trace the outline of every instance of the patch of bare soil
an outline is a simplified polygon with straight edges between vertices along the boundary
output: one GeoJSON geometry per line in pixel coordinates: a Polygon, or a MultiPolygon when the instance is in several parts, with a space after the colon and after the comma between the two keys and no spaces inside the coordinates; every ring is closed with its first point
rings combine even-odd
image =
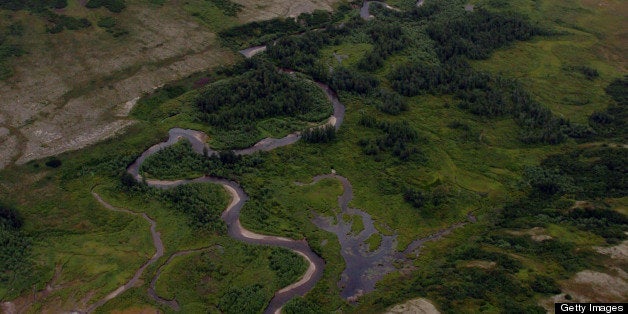
{"type": "Polygon", "coordinates": [[[12,314],[17,313],[17,309],[14,303],[12,302],[4,302],[0,304],[0,308],[2,309],[2,313],[8,314],[12,314]]]}
{"type": "Polygon", "coordinates": [[[26,30],[24,48],[29,53],[15,61],[15,76],[0,84],[0,169],[11,162],[23,163],[30,160],[60,153],[69,150],[77,149],[114,135],[132,123],[127,117],[139,96],[163,84],[216,65],[231,62],[235,55],[218,45],[215,35],[199,24],[174,2],[161,7],[142,4],[132,4],[117,17],[121,27],[129,31],[128,35],[116,39],[96,26],[80,31],[67,31],[53,35],[44,33],[43,26],[36,23],[26,30]]]}
{"type": "Polygon", "coordinates": [[[628,239],[616,246],[608,247],[593,247],[599,253],[610,256],[613,259],[622,262],[628,262],[628,239]]]}
{"type": "Polygon", "coordinates": [[[530,236],[532,240],[539,242],[552,239],[552,237],[546,233],[546,232],[545,228],[537,227],[535,227],[530,229],[524,230],[509,230],[505,232],[512,235],[521,236],[526,235],[530,236]]]}
{"type": "Polygon", "coordinates": [[[386,311],[385,314],[395,314],[399,313],[410,314],[438,314],[440,313],[432,303],[428,300],[424,298],[416,298],[418,299],[413,299],[401,304],[396,305],[386,311]]]}
{"type": "Polygon", "coordinates": [[[338,0],[268,0],[263,1],[241,0],[233,0],[236,2],[243,5],[244,9],[238,15],[240,21],[245,22],[271,19],[277,17],[295,17],[304,12],[311,12],[318,9],[321,10],[332,11],[334,2],[335,4],[338,0]]]}

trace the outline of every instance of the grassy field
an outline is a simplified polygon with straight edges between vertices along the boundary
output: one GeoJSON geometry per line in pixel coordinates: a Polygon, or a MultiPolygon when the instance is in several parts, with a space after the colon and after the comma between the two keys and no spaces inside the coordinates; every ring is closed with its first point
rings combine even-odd
{"type": "MultiPolygon", "coordinates": [[[[383,114],[368,102],[372,96],[338,92],[346,108],[345,120],[333,142],[315,144],[301,142],[257,156],[255,167],[242,163],[224,171],[239,181],[250,198],[242,210],[241,224],[256,232],[304,239],[327,261],[323,279],[298,304],[313,304],[324,312],[334,311],[376,313],[395,303],[418,296],[430,298],[444,312],[506,311],[511,310],[540,311],[539,302],[564,289],[575,273],[589,268],[604,272],[618,262],[594,252],[593,246],[608,246],[612,241],[594,228],[586,228],[570,214],[575,201],[585,200],[575,192],[536,201],[524,181],[526,170],[554,154],[569,154],[583,145],[572,138],[558,145],[525,144],[520,141],[520,126],[510,117],[491,118],[475,115],[457,107],[455,95],[425,94],[405,98],[409,109],[397,115],[383,114]],[[470,212],[479,219],[438,241],[427,242],[410,270],[391,273],[378,285],[378,289],[352,305],[341,299],[337,283],[344,266],[337,237],[319,229],[310,221],[314,214],[333,216],[338,211],[337,198],[343,191],[337,180],[325,180],[310,186],[312,177],[334,170],[352,182],[354,198],[349,205],[370,213],[380,234],[397,234],[400,252],[411,242],[466,219],[470,212]],[[359,121],[368,114],[383,122],[406,121],[420,138],[416,144],[422,158],[405,162],[387,153],[365,155],[359,140],[381,136],[381,130],[366,127],[359,121]],[[407,188],[446,195],[443,203],[416,208],[403,197],[407,188]],[[510,221],[501,215],[519,205],[535,215],[518,217],[510,221]],[[487,294],[477,281],[493,285],[495,295],[487,294]],[[515,309],[502,302],[519,294],[515,309]]],[[[156,221],[167,251],[164,257],[145,271],[142,284],[106,304],[99,311],[157,309],[170,312],[147,297],[146,290],[151,278],[170,255],[181,250],[204,249],[178,258],[164,268],[156,290],[164,298],[176,298],[186,312],[236,311],[238,296],[247,296],[250,306],[264,305],[276,290],[300,276],[281,277],[285,270],[274,268],[273,257],[300,270],[299,261],[272,248],[241,244],[220,233],[196,229],[185,212],[176,211],[155,192],[123,189],[119,179],[126,166],[142,151],[165,138],[170,127],[194,128],[212,134],[213,129],[197,120],[193,101],[199,96],[197,81],[216,82],[228,76],[224,72],[211,71],[177,81],[139,100],[131,116],[138,121],[123,134],[81,150],[57,155],[62,164],[55,169],[38,160],[0,171],[0,199],[15,205],[25,218],[24,232],[32,241],[30,275],[0,283],[0,300],[15,300],[16,304],[31,305],[30,312],[82,309],[127,281],[154,252],[146,221],[136,216],[105,210],[90,194],[92,188],[111,204],[137,212],[145,212],[156,221]],[[33,303],[27,291],[42,289],[54,277],[53,292],[33,303]]],[[[624,38],[617,25],[625,25],[626,2],[608,0],[605,7],[591,1],[521,1],[472,1],[477,5],[506,3],[491,10],[516,10],[557,33],[499,47],[488,59],[470,62],[474,69],[517,79],[532,97],[560,117],[586,124],[591,113],[605,108],[614,101],[603,90],[611,81],[626,74],[624,38]],[[597,70],[598,76],[590,79],[576,69],[581,65],[597,70]]],[[[342,65],[353,69],[372,47],[364,33],[351,37],[352,42],[333,43],[322,49],[317,61],[336,67],[341,56],[342,65]]],[[[208,1],[188,1],[182,9],[213,32],[240,23],[208,1]],[[225,23],[214,23],[219,15],[225,23]]],[[[381,68],[372,72],[385,89],[390,89],[389,75],[394,67],[413,59],[432,60],[436,58],[424,41],[418,40],[412,48],[391,54],[381,68]]],[[[593,200],[598,211],[626,213],[625,196],[593,200]]],[[[210,206],[217,213],[226,205],[228,194],[209,188],[221,200],[210,206]]],[[[285,134],[269,121],[257,125],[268,135],[285,134]]],[[[370,251],[380,246],[381,235],[368,239],[370,251]]],[[[362,229],[360,217],[352,217],[355,234],[362,229]]],[[[399,8],[412,6],[408,1],[390,2],[399,8]]],[[[67,13],[83,11],[72,1],[67,13]]],[[[111,14],[99,9],[91,19],[111,14]]],[[[154,8],[164,11],[173,4],[168,2],[154,8]]],[[[140,6],[131,1],[128,12],[140,6]]],[[[158,62],[147,67],[160,68],[158,62]]]]}

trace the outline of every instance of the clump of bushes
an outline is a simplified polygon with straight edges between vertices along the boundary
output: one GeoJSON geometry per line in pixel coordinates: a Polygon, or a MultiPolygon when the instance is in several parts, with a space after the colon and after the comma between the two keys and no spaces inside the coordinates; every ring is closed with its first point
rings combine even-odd
{"type": "Polygon", "coordinates": [[[220,9],[226,16],[237,16],[237,15],[244,7],[244,6],[238,3],[228,0],[207,0],[210,2],[220,9]]]}
{"type": "Polygon", "coordinates": [[[417,209],[421,209],[428,206],[432,206],[436,207],[442,205],[447,201],[448,193],[448,188],[443,185],[440,185],[427,191],[413,187],[407,187],[403,194],[404,200],[410,204],[417,209]]]}
{"type": "Polygon", "coordinates": [[[0,3],[0,8],[3,9],[18,11],[16,10],[30,10],[34,12],[42,12],[48,9],[61,9],[67,7],[67,0],[33,0],[29,1],[19,0],[2,0],[0,3]]]}
{"type": "Polygon", "coordinates": [[[126,7],[126,4],[124,0],[88,0],[88,1],[85,6],[88,8],[97,8],[104,7],[108,9],[110,11],[116,13],[122,12],[126,7]]]}
{"type": "Polygon", "coordinates": [[[191,143],[187,140],[182,140],[175,144],[162,150],[156,154],[147,158],[141,166],[140,171],[151,177],[163,179],[173,179],[184,178],[192,176],[197,176],[205,167],[205,158],[201,155],[193,151],[191,143]]]}
{"type": "Polygon", "coordinates": [[[302,35],[289,36],[278,39],[273,45],[269,45],[265,54],[270,58],[276,62],[279,67],[296,70],[301,72],[310,74],[315,80],[326,81],[328,74],[328,69],[317,59],[320,55],[320,49],[324,46],[330,43],[330,40],[324,32],[308,32],[302,35]]]}
{"type": "Polygon", "coordinates": [[[376,24],[368,31],[374,46],[373,50],[367,52],[363,58],[358,63],[359,68],[366,71],[373,71],[382,67],[385,60],[387,58],[395,52],[399,51],[405,48],[407,41],[407,37],[405,36],[401,26],[399,23],[394,23],[376,22],[376,24]]]}
{"type": "Polygon", "coordinates": [[[590,139],[601,138],[607,139],[614,138],[625,143],[628,139],[628,127],[626,123],[628,120],[628,76],[623,76],[625,77],[616,79],[607,86],[605,90],[608,95],[612,97],[615,103],[610,105],[605,110],[593,112],[589,118],[589,124],[596,134],[588,134],[590,139]]]}
{"type": "Polygon", "coordinates": [[[304,273],[307,268],[306,264],[302,257],[284,248],[273,247],[271,253],[268,258],[270,268],[274,272],[278,282],[278,286],[284,287],[296,281],[304,273]]]}
{"type": "Polygon", "coordinates": [[[417,131],[413,129],[407,121],[394,121],[396,122],[379,121],[371,116],[365,115],[360,118],[360,125],[370,128],[378,129],[385,134],[375,139],[363,138],[358,141],[358,145],[362,147],[363,153],[367,155],[377,155],[383,152],[389,152],[394,156],[398,158],[402,161],[407,161],[412,159],[417,160],[423,160],[423,155],[417,145],[419,141],[419,136],[417,131]]]}
{"type": "Polygon", "coordinates": [[[397,115],[403,112],[408,110],[408,105],[406,99],[400,95],[394,92],[389,91],[384,89],[381,89],[371,97],[367,99],[367,104],[372,105],[380,111],[387,114],[393,115],[397,115]]]}
{"type": "Polygon", "coordinates": [[[45,165],[51,168],[57,168],[62,165],[62,161],[60,160],[56,157],[49,157],[45,163],[45,165]]]}
{"type": "Polygon", "coordinates": [[[221,311],[225,313],[255,313],[260,311],[266,304],[266,293],[261,285],[256,284],[254,285],[248,286],[241,288],[234,287],[229,289],[226,293],[221,296],[218,306],[221,311]]]}
{"type": "Polygon", "coordinates": [[[25,279],[31,270],[30,255],[30,250],[31,240],[26,236],[22,230],[24,220],[18,211],[14,208],[0,202],[0,284],[5,287],[9,287],[8,292],[15,293],[27,287],[22,286],[25,279]]]}
{"type": "Polygon", "coordinates": [[[593,80],[599,77],[599,72],[595,69],[587,66],[579,65],[577,66],[566,66],[565,65],[564,70],[572,72],[575,72],[584,75],[585,78],[589,80],[593,80]]]}
{"type": "Polygon", "coordinates": [[[260,34],[264,34],[264,38],[271,40],[287,34],[294,33],[302,30],[302,26],[293,19],[291,18],[275,18],[264,21],[257,21],[233,27],[219,32],[219,35],[224,44],[232,47],[243,48],[250,45],[251,41],[258,38],[260,34]]]}
{"type": "Polygon", "coordinates": [[[161,198],[173,209],[177,211],[185,214],[188,218],[189,225],[197,229],[207,231],[218,234],[226,234],[227,229],[226,225],[220,216],[222,212],[227,205],[227,201],[221,186],[213,184],[196,183],[198,184],[188,184],[164,191],[160,193],[161,198]]]}
{"type": "Polygon", "coordinates": [[[319,127],[309,128],[303,131],[301,134],[303,140],[310,143],[326,143],[331,141],[336,138],[336,130],[334,126],[330,125],[326,125],[319,127]]]}
{"type": "Polygon", "coordinates": [[[98,21],[97,25],[100,27],[105,28],[108,33],[112,34],[112,36],[117,38],[118,37],[128,34],[128,31],[121,28],[117,27],[117,19],[116,19],[112,17],[103,17],[98,21]]]}
{"type": "Polygon", "coordinates": [[[380,83],[375,77],[342,67],[335,69],[330,79],[330,85],[334,90],[339,91],[341,90],[363,95],[372,92],[380,83]]]}
{"type": "Polygon", "coordinates": [[[72,30],[76,30],[90,27],[92,25],[90,21],[85,18],[80,18],[80,19],[64,15],[59,15],[51,11],[47,11],[43,14],[47,20],[48,24],[46,27],[47,32],[53,34],[62,32],[65,29],[72,30]]]}

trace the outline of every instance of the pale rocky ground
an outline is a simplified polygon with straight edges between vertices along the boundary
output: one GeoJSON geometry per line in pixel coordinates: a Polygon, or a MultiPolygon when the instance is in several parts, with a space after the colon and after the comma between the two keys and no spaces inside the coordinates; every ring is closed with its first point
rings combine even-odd
{"type": "Polygon", "coordinates": [[[440,313],[436,308],[429,300],[422,298],[418,298],[416,299],[409,300],[404,303],[396,305],[386,311],[385,314],[438,314],[440,313]]]}
{"type": "Polygon", "coordinates": [[[295,17],[304,12],[311,12],[318,9],[330,11],[338,0],[268,0],[262,1],[240,0],[233,0],[245,6],[242,12],[240,12],[238,16],[241,22],[256,20],[265,20],[280,16],[295,17]]]}
{"type": "Polygon", "coordinates": [[[127,117],[130,110],[126,103],[168,82],[232,59],[232,53],[217,46],[214,35],[189,17],[186,12],[169,6],[160,7],[137,5],[130,5],[118,18],[125,29],[131,30],[129,35],[113,40],[111,35],[93,28],[85,31],[68,31],[54,35],[41,34],[36,29],[26,35],[28,42],[24,46],[28,53],[14,62],[15,75],[5,82],[0,82],[0,168],[11,162],[23,163],[27,161],[83,147],[113,135],[132,123],[127,117]]]}
{"type": "Polygon", "coordinates": [[[532,240],[539,242],[552,239],[551,235],[546,234],[546,232],[545,228],[537,227],[536,227],[526,230],[509,230],[506,232],[512,235],[521,236],[526,235],[530,236],[532,240]]]}
{"type": "Polygon", "coordinates": [[[562,293],[541,301],[540,304],[546,308],[551,313],[555,312],[553,304],[559,302],[625,302],[628,298],[628,274],[625,270],[628,262],[628,240],[615,246],[609,247],[594,247],[594,250],[611,258],[605,271],[584,270],[576,274],[571,278],[561,283],[561,287],[562,293]],[[566,295],[569,295],[571,300],[567,300],[566,295]]]}
{"type": "MultiPolygon", "coordinates": [[[[236,58],[235,53],[219,46],[216,35],[198,22],[175,1],[161,7],[144,4],[131,4],[117,17],[122,27],[131,32],[127,35],[113,40],[111,35],[96,27],[79,31],[65,31],[59,34],[51,35],[43,33],[43,25],[36,25],[28,29],[24,37],[28,40],[23,46],[28,53],[13,62],[15,74],[12,78],[0,83],[0,169],[12,163],[21,164],[31,160],[81,148],[117,134],[134,122],[127,117],[139,97],[164,84],[220,64],[230,63],[236,58]]],[[[255,1],[237,0],[246,6],[238,18],[243,22],[266,19],[279,16],[293,16],[316,9],[330,10],[335,0],[301,0],[291,1],[279,0],[255,1]]],[[[81,7],[73,7],[73,11],[88,10],[81,7]]],[[[24,15],[22,20],[29,21],[28,16],[24,15]]]]}

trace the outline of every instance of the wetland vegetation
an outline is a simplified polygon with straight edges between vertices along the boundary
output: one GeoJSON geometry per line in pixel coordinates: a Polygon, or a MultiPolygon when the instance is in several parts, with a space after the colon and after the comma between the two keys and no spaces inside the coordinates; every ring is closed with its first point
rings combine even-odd
{"type": "MultiPolygon", "coordinates": [[[[375,312],[417,296],[428,298],[445,314],[474,311],[544,313],[543,300],[569,289],[569,278],[586,269],[612,274],[611,267],[626,266],[595,249],[623,243],[628,227],[626,212],[626,75],[623,63],[592,53],[601,42],[613,47],[602,34],[613,32],[615,22],[603,22],[609,11],[570,1],[477,1],[472,12],[464,10],[465,1],[429,1],[418,7],[415,1],[390,1],[399,11],[371,5],[372,19],[364,20],[344,1],[332,12],[316,11],[290,19],[281,18],[226,27],[218,32],[223,44],[236,50],[253,45],[268,45],[265,53],[161,87],[140,99],[130,115],[138,121],[123,134],[93,146],[2,170],[0,182],[0,261],[0,300],[29,307],[28,293],[45,289],[53,279],[52,290],[30,307],[41,309],[79,310],[108,294],[130,278],[154,252],[146,222],[136,216],[106,210],[89,195],[93,189],[114,206],[149,215],[156,221],[166,253],[142,275],[145,282],[106,303],[99,311],[154,307],[170,313],[172,309],[147,297],[149,279],[162,267],[154,289],[159,296],[179,303],[185,312],[261,313],[279,290],[300,279],[308,267],[300,256],[286,249],[242,243],[230,237],[221,216],[229,197],[217,183],[192,183],[165,190],[152,187],[127,172],[127,168],[144,150],[162,141],[170,128],[179,127],[203,131],[209,135],[208,145],[219,152],[199,154],[190,141],[182,140],[148,157],[138,168],[145,180],[191,179],[209,175],[236,181],[248,196],[240,214],[241,226],[257,233],[305,241],[326,262],[323,274],[311,291],[286,303],[284,313],[375,312]],[[363,242],[372,254],[384,245],[383,239],[395,238],[395,250],[407,260],[377,283],[374,291],[349,300],[341,297],[344,263],[339,238],[315,225],[314,217],[337,218],[343,187],[335,180],[322,180],[316,184],[294,184],[333,170],[351,182],[353,189],[350,206],[370,214],[376,232],[363,242]],[[250,146],[267,137],[282,137],[295,132],[304,140],[285,146],[244,156],[231,150],[250,146]],[[328,84],[347,109],[342,126],[320,125],[332,114],[332,104],[316,82],[328,84]],[[424,240],[416,252],[404,252],[418,240],[424,240]],[[55,299],[67,300],[74,308],[56,304],[55,299]],[[568,97],[589,99],[576,106],[568,97]],[[455,225],[445,236],[430,237],[455,225]],[[167,262],[168,256],[191,249],[167,262]]],[[[226,15],[235,17],[243,8],[230,1],[208,1],[226,15]]],[[[360,215],[345,213],[350,232],[357,236],[366,226],[360,215]]],[[[0,51],[0,65],[18,56],[0,51]]],[[[102,20],[98,27],[116,27],[112,20],[102,20]]],[[[117,2],[93,2],[108,9],[117,2]]],[[[16,10],[11,3],[4,1],[0,7],[16,10]]],[[[42,3],[44,11],[58,3],[42,3]]],[[[586,298],[586,290],[575,298],[586,298]]]]}

